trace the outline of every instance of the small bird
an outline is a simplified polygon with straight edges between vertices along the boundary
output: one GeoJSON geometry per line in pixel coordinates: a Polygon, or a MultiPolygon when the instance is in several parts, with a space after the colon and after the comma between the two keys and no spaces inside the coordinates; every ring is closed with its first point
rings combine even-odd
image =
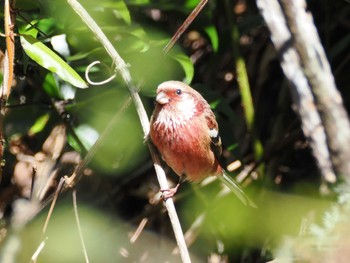
{"type": "MultiPolygon", "coordinates": [[[[167,81],[160,84],[157,89],[156,101],[156,105],[151,118],[150,127],[150,138],[166,163],[180,177],[180,181],[185,178],[191,181],[199,181],[209,176],[216,175],[231,189],[244,204],[254,206],[256,205],[245,194],[241,188],[225,171],[220,164],[219,159],[222,152],[222,148],[221,139],[219,135],[218,126],[215,116],[206,100],[201,95],[201,94],[186,84],[179,81],[167,81]]],[[[175,188],[162,190],[164,199],[172,197],[177,191],[179,184],[175,188]]]]}

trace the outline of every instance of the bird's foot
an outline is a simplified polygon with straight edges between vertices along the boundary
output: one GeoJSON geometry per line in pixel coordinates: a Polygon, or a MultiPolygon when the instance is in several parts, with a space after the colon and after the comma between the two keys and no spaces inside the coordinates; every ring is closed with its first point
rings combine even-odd
{"type": "Polygon", "coordinates": [[[180,185],[179,183],[173,188],[165,189],[161,189],[160,192],[162,193],[162,197],[165,202],[168,199],[173,197],[176,193],[180,185]]]}

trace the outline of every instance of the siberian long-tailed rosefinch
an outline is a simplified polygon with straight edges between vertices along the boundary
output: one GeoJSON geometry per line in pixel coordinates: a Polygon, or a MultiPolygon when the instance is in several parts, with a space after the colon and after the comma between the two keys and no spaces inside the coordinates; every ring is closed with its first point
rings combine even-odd
{"type": "MultiPolygon", "coordinates": [[[[156,106],[151,118],[150,137],[152,141],[162,156],[164,160],[174,171],[178,175],[192,181],[199,181],[211,175],[215,175],[222,179],[225,183],[237,196],[244,204],[255,205],[244,193],[238,184],[227,174],[220,164],[218,159],[221,154],[222,150],[221,140],[219,135],[218,126],[215,116],[206,100],[195,90],[183,83],[178,81],[168,81],[159,85],[157,89],[156,106]]],[[[169,189],[166,197],[170,197],[176,192],[177,186],[173,189],[169,189]]]]}

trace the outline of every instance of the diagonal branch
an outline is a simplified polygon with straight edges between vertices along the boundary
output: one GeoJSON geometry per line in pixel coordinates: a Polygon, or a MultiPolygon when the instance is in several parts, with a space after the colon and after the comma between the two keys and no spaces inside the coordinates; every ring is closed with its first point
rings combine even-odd
{"type": "Polygon", "coordinates": [[[177,41],[186,30],[188,27],[198,15],[205,6],[207,4],[208,0],[201,0],[184,22],[182,24],[176,32],[171,39],[164,48],[163,50],[163,54],[167,54],[171,49],[177,41]]]}

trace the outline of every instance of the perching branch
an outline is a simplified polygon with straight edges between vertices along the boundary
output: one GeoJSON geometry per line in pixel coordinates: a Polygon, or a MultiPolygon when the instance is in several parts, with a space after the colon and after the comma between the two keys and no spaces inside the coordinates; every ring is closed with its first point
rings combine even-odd
{"type": "MultiPolygon", "coordinates": [[[[130,92],[130,94],[135,106],[141,123],[145,138],[148,138],[149,128],[149,121],[141,100],[136,88],[133,82],[127,65],[104,34],[100,28],[83,7],[75,0],[67,0],[68,3],[90,29],[105,48],[113,60],[116,66],[116,71],[119,71],[130,92]]],[[[172,199],[168,199],[165,203],[166,208],[168,212],[178,245],[180,250],[181,256],[183,262],[190,262],[190,259],[181,227],[172,199]]],[[[150,144],[148,144],[153,161],[159,183],[162,189],[169,189],[164,171],[161,167],[159,158],[154,152],[150,144]]]]}

